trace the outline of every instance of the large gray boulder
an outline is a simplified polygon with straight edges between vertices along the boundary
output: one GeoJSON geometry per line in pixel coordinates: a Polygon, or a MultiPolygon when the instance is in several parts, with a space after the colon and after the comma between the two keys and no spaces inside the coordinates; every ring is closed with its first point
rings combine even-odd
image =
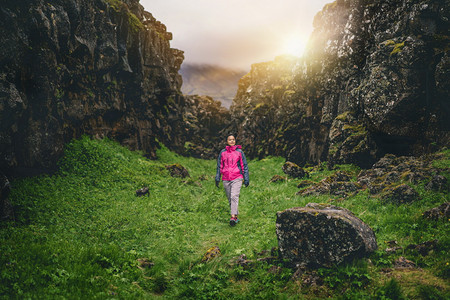
{"type": "Polygon", "coordinates": [[[310,203],[303,207],[291,208],[277,213],[276,230],[281,257],[287,259],[297,266],[304,266],[313,268],[322,267],[330,267],[357,257],[362,257],[377,249],[376,239],[373,230],[347,209],[334,206],[314,203],[310,203]]]}

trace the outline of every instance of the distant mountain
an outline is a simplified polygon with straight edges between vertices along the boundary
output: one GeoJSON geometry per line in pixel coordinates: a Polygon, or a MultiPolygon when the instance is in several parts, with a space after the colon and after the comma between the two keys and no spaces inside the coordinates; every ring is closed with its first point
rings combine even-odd
{"type": "Polygon", "coordinates": [[[239,79],[244,76],[247,72],[242,70],[234,70],[214,65],[200,64],[189,64],[183,63],[179,72],[182,76],[183,80],[183,84],[181,90],[184,94],[191,95],[204,95],[211,96],[214,100],[218,100],[222,102],[222,106],[229,108],[237,92],[239,79]]]}

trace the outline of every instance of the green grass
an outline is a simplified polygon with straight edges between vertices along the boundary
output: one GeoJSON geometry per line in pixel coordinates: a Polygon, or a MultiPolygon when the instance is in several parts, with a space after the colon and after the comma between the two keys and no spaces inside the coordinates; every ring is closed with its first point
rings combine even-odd
{"type": "MultiPolygon", "coordinates": [[[[10,200],[15,207],[15,221],[0,226],[0,299],[39,299],[43,298],[72,299],[170,299],[181,298],[204,299],[270,299],[359,298],[387,299],[393,295],[426,299],[430,294],[436,299],[448,298],[449,256],[448,220],[433,222],[422,220],[421,213],[448,200],[448,194],[425,191],[422,185],[416,186],[423,199],[410,205],[396,206],[392,204],[385,204],[363,192],[344,200],[329,195],[304,197],[296,196],[298,180],[290,179],[284,183],[268,184],[274,174],[283,175],[281,169],[285,159],[274,157],[250,161],[251,186],[242,189],[239,208],[241,222],[235,227],[228,226],[229,208],[223,189],[215,188],[214,179],[216,164],[215,160],[202,160],[178,156],[163,147],[158,151],[158,160],[150,161],[137,152],[132,152],[109,140],[94,140],[84,137],[67,145],[58,174],[12,181],[10,200]],[[279,261],[273,265],[257,261],[251,268],[236,267],[231,262],[237,255],[246,254],[249,259],[256,260],[258,252],[278,246],[275,231],[276,212],[296,206],[303,206],[310,202],[326,202],[348,208],[374,229],[380,249],[369,258],[330,269],[321,269],[316,272],[324,284],[316,286],[306,286],[299,280],[290,280],[294,272],[279,261]],[[386,241],[395,240],[405,249],[408,244],[439,239],[439,248],[425,258],[409,250],[390,256],[385,255],[386,241]],[[390,266],[400,255],[416,262],[421,268],[421,273],[396,273],[394,282],[382,269],[390,266]],[[170,178],[164,165],[179,163],[188,169],[191,179],[170,178]],[[222,255],[206,263],[200,263],[204,253],[213,246],[219,246],[222,255]],[[136,197],[134,191],[144,186],[150,186],[150,196],[136,197]],[[146,258],[155,264],[150,268],[138,268],[138,260],[146,258]]],[[[319,181],[335,172],[325,168],[310,167],[310,180],[319,181]]],[[[436,167],[448,169],[450,152],[446,151],[441,160],[435,162],[436,167]]],[[[348,164],[336,167],[356,175],[360,170],[348,164]]]]}

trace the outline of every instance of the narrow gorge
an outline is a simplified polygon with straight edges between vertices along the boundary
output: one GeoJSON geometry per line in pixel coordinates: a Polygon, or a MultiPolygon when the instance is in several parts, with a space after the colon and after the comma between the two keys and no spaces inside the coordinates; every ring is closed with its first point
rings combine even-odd
{"type": "Polygon", "coordinates": [[[229,66],[218,65],[225,57],[209,53],[218,64],[211,64],[199,49],[201,63],[196,65],[188,46],[211,46],[230,53],[227,40],[230,35],[241,59],[247,40],[244,28],[251,23],[249,43],[260,38],[251,26],[262,27],[266,46],[291,34],[275,29],[269,17],[277,14],[273,8],[283,11],[278,21],[293,27],[291,11],[299,10],[294,19],[305,16],[299,7],[317,12],[322,1],[163,1],[179,24],[189,29],[180,38],[187,40],[186,49],[175,49],[178,33],[170,33],[169,20],[156,20],[158,1],[129,0],[2,0],[0,15],[0,299],[317,299],[450,299],[449,231],[450,211],[450,118],[449,37],[450,0],[332,0],[315,16],[313,30],[303,56],[275,55],[240,72],[237,56],[230,54],[229,66]],[[247,157],[237,152],[222,157],[218,171],[226,182],[215,181],[217,155],[231,132],[247,157]],[[265,19],[236,26],[240,33],[228,35],[212,25],[229,26],[229,17],[250,16],[243,6],[265,19]],[[209,22],[214,38],[206,38],[185,20],[209,22]],[[244,186],[240,189],[239,166],[245,175],[244,186]],[[268,29],[281,37],[269,39],[268,29]],[[212,17],[212,11],[219,12],[221,17],[212,17]],[[232,13],[219,8],[232,7],[232,13]]]}
{"type": "Polygon", "coordinates": [[[160,142],[179,153],[211,159],[220,146],[221,136],[226,132],[236,132],[250,158],[262,158],[269,155],[277,155],[302,165],[327,161],[331,164],[352,163],[367,168],[386,153],[401,155],[419,155],[448,146],[450,138],[449,105],[449,1],[392,1],[338,0],[325,6],[316,16],[307,51],[302,58],[280,56],[271,62],[255,63],[248,74],[240,80],[237,94],[229,111],[212,98],[205,96],[186,96],[181,93],[182,78],[178,72],[184,58],[183,51],[170,48],[171,33],[135,0],[109,0],[87,1],[79,0],[31,1],[25,6],[10,0],[4,2],[0,14],[0,120],[0,170],[9,176],[31,175],[54,170],[66,143],[85,134],[95,137],[109,137],[134,150],[141,150],[149,157],[153,157],[160,142]]]}

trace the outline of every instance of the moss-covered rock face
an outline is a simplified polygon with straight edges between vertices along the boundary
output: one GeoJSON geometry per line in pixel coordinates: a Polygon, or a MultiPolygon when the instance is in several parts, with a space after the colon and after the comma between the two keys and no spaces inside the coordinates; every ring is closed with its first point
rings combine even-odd
{"type": "Polygon", "coordinates": [[[294,264],[302,266],[315,267],[331,267],[345,261],[371,253],[377,249],[376,239],[372,229],[346,209],[330,205],[322,205],[314,203],[310,203],[305,207],[293,208],[277,213],[276,229],[280,253],[282,258],[290,260],[294,264]]]}
{"type": "Polygon", "coordinates": [[[431,180],[430,181],[425,187],[425,189],[429,190],[440,191],[444,192],[448,190],[448,181],[446,177],[442,175],[433,175],[431,180]]]}
{"type": "Polygon", "coordinates": [[[450,85],[448,70],[450,63],[448,52],[450,41],[448,34],[450,2],[435,0],[423,1],[372,1],[338,0],[327,6],[314,19],[314,30],[304,57],[284,67],[280,66],[280,60],[269,63],[254,65],[250,73],[242,79],[232,109],[235,128],[239,130],[242,139],[248,141],[247,150],[250,156],[283,155],[289,160],[301,165],[309,162],[316,163],[328,159],[333,163],[355,163],[366,168],[387,152],[399,155],[417,155],[436,150],[450,142],[450,122],[446,119],[450,112],[448,104],[450,85]]]}
{"type": "Polygon", "coordinates": [[[328,162],[331,167],[336,164],[352,163],[364,168],[370,168],[376,160],[379,151],[375,142],[372,136],[359,119],[359,121],[355,118],[354,113],[347,111],[342,114],[337,116],[333,122],[329,134],[329,141],[328,162]]]}
{"type": "Polygon", "coordinates": [[[180,128],[183,99],[180,95],[181,77],[178,70],[183,60],[183,52],[170,47],[171,34],[166,31],[166,27],[143,9],[138,0],[62,1],[43,1],[33,0],[24,5],[16,1],[3,1],[0,16],[0,133],[0,169],[7,171],[29,169],[53,169],[65,143],[84,134],[100,137],[106,136],[118,141],[132,149],[142,150],[150,156],[154,156],[158,140],[176,148],[183,146],[180,128]]]}
{"type": "Polygon", "coordinates": [[[310,114],[308,116],[306,104],[301,102],[300,95],[293,80],[294,71],[302,62],[297,58],[290,56],[281,56],[270,62],[260,63],[252,65],[251,71],[239,81],[239,87],[231,108],[232,121],[227,131],[236,132],[240,143],[245,147],[246,156],[260,158],[270,155],[288,156],[293,149],[311,149],[311,160],[307,155],[301,162],[313,161],[323,157],[324,147],[316,146],[320,143],[315,141],[316,136],[324,137],[319,132],[324,129],[319,125],[316,129],[310,114]],[[301,131],[305,134],[305,138],[301,139],[297,137],[301,131]]]}
{"type": "Polygon", "coordinates": [[[187,155],[199,158],[216,158],[219,152],[225,145],[225,136],[220,132],[229,125],[230,119],[230,111],[221,106],[221,102],[215,100],[210,97],[194,95],[195,96],[185,96],[185,104],[183,112],[183,137],[185,140],[184,148],[182,152],[187,155]]]}

